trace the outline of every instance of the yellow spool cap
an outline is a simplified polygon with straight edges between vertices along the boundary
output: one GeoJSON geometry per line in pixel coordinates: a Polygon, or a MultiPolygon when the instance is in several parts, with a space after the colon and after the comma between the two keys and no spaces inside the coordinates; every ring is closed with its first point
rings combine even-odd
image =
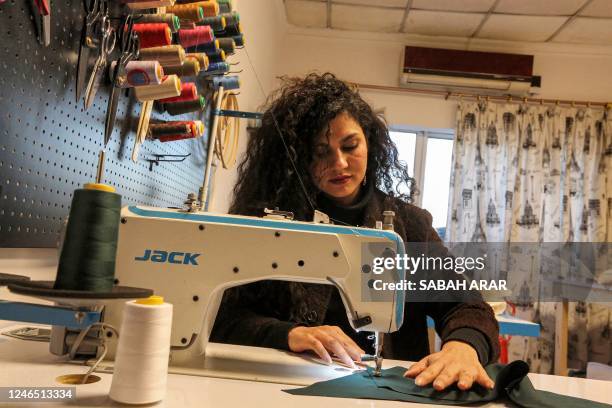
{"type": "Polygon", "coordinates": [[[154,295],[147,298],[137,300],[135,303],[139,304],[148,305],[162,305],[164,302],[164,298],[161,296],[159,296],[154,295]]]}
{"type": "Polygon", "coordinates": [[[116,191],[114,187],[111,186],[106,184],[96,183],[86,183],[84,186],[85,189],[90,190],[96,190],[110,192],[114,193],[116,191]]]}

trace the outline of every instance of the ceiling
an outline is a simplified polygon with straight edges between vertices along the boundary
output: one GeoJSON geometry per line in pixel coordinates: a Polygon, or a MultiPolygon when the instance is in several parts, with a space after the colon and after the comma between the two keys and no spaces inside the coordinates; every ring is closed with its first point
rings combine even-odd
{"type": "Polygon", "coordinates": [[[284,0],[288,22],[299,27],[390,33],[400,33],[527,42],[540,42],[607,45],[612,45],[612,0],[284,0]]]}

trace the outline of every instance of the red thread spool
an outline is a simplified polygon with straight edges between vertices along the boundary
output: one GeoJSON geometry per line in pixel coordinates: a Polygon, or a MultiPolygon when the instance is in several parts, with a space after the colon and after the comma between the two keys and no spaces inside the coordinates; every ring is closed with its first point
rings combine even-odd
{"type": "Polygon", "coordinates": [[[159,100],[160,103],[165,103],[181,101],[190,100],[196,99],[198,97],[198,93],[197,88],[195,83],[185,82],[181,84],[181,93],[179,96],[167,98],[159,100]]]}
{"type": "Polygon", "coordinates": [[[196,137],[192,134],[188,134],[190,135],[178,135],[164,136],[157,139],[161,142],[168,142],[181,140],[194,138],[196,137]]]}
{"type": "Polygon", "coordinates": [[[186,48],[196,46],[200,44],[209,43],[215,40],[214,33],[210,26],[197,26],[193,29],[181,29],[178,33],[179,37],[179,41],[182,46],[186,48]]]}
{"type": "Polygon", "coordinates": [[[138,34],[141,48],[147,48],[161,46],[166,46],[171,44],[171,31],[168,25],[164,23],[150,23],[152,24],[143,23],[141,24],[134,24],[133,29],[138,34]]]}
{"type": "Polygon", "coordinates": [[[186,121],[184,122],[179,122],[179,123],[188,125],[190,129],[191,135],[193,135],[193,137],[195,137],[197,136],[197,132],[196,125],[194,121],[186,121]]]}

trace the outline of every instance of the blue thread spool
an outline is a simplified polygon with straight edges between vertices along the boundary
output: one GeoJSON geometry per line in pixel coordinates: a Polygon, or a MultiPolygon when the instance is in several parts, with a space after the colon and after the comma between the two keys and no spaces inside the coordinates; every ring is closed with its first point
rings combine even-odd
{"type": "Polygon", "coordinates": [[[205,75],[209,75],[222,74],[230,71],[230,66],[228,63],[224,62],[214,62],[216,63],[211,63],[208,68],[205,72],[205,75]]]}
{"type": "Polygon", "coordinates": [[[212,78],[212,83],[213,89],[218,90],[220,86],[223,86],[225,90],[230,90],[239,89],[240,87],[239,76],[217,76],[212,78]]]}

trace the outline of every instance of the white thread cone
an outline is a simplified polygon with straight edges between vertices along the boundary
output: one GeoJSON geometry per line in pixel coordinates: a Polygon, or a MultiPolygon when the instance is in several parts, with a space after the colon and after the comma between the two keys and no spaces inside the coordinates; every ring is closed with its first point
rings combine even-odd
{"type": "Polygon", "coordinates": [[[172,320],[172,305],[168,303],[154,304],[143,304],[132,301],[126,303],[119,335],[119,340],[110,392],[110,398],[117,402],[129,404],[145,404],[160,401],[165,397],[166,389],[172,320]]]}

